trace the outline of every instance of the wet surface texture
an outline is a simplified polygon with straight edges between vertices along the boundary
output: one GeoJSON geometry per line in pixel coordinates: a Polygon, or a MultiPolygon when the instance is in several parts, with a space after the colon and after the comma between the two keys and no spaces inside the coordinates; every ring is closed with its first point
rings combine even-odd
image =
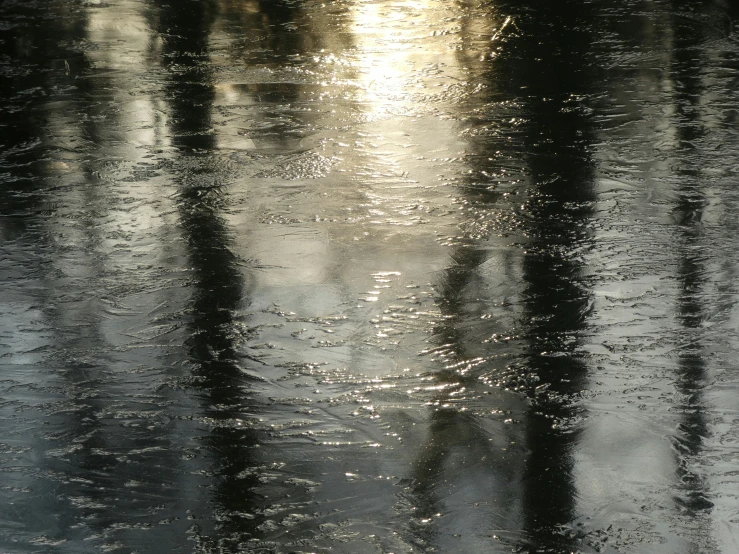
{"type": "Polygon", "coordinates": [[[13,0],[0,3],[0,547],[3,553],[421,553],[724,553],[739,551],[739,361],[739,223],[739,10],[719,0],[592,1],[306,0],[13,0]]]}

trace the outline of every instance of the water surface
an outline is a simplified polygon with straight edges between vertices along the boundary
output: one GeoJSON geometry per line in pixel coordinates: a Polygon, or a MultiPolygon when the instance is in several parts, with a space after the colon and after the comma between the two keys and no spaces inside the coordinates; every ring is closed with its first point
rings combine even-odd
{"type": "Polygon", "coordinates": [[[0,4],[0,550],[7,553],[312,552],[376,553],[447,552],[719,553],[739,550],[738,304],[739,54],[738,10],[718,0],[595,1],[297,0],[52,0],[0,4]]]}

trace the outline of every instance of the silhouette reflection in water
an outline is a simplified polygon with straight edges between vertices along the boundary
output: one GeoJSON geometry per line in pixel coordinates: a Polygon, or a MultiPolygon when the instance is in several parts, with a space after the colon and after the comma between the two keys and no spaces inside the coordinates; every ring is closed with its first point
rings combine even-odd
{"type": "Polygon", "coordinates": [[[702,324],[710,308],[704,304],[709,293],[705,279],[707,271],[702,228],[704,211],[707,205],[706,190],[710,185],[701,178],[700,166],[707,133],[703,119],[700,101],[706,92],[700,74],[703,43],[702,29],[684,17],[685,11],[710,9],[710,3],[688,3],[676,1],[673,6],[673,28],[675,47],[668,77],[674,89],[674,114],[676,130],[676,140],[674,156],[678,183],[678,197],[673,213],[676,225],[678,302],[678,320],[683,329],[680,340],[683,344],[678,351],[676,387],[683,400],[679,410],[683,416],[674,439],[678,484],[678,503],[696,517],[699,533],[710,536],[704,528],[701,533],[700,512],[711,509],[713,505],[707,498],[707,484],[692,467],[702,450],[702,440],[710,434],[702,392],[707,380],[707,355],[703,342],[702,324]]]}
{"type": "Polygon", "coordinates": [[[165,86],[170,112],[172,143],[179,151],[174,161],[174,169],[179,188],[178,212],[193,277],[186,346],[191,364],[192,378],[186,380],[202,401],[202,416],[213,428],[202,440],[214,465],[207,472],[214,478],[211,495],[212,508],[200,507],[211,513],[198,514],[203,520],[195,532],[201,548],[235,548],[238,543],[250,537],[255,525],[253,519],[247,519],[254,507],[254,487],[259,479],[253,469],[260,465],[255,447],[260,444],[260,432],[254,425],[255,404],[248,379],[242,367],[259,363],[237,351],[236,340],[243,325],[238,315],[249,302],[249,285],[231,248],[233,237],[222,214],[228,204],[229,176],[214,152],[217,147],[212,118],[215,89],[209,55],[208,40],[218,6],[217,2],[194,2],[185,6],[163,3],[158,6],[158,24],[163,37],[162,60],[170,70],[171,79],[165,86]],[[206,528],[217,520],[215,535],[206,528]],[[217,511],[223,511],[226,517],[214,518],[217,511]],[[228,545],[216,538],[221,533],[228,545]]]}
{"type": "Polygon", "coordinates": [[[579,349],[592,302],[583,258],[589,246],[589,222],[595,197],[593,188],[594,168],[590,152],[593,134],[588,102],[595,76],[589,54],[594,14],[578,2],[567,2],[548,9],[538,5],[526,19],[530,24],[520,47],[527,59],[538,63],[521,63],[522,73],[514,69],[512,82],[524,87],[524,139],[533,189],[527,205],[532,222],[525,227],[529,236],[523,261],[524,297],[523,333],[527,348],[520,369],[534,377],[527,390],[533,401],[526,415],[526,443],[530,452],[523,475],[524,529],[532,547],[546,551],[570,551],[578,547],[574,536],[568,529],[579,515],[576,506],[578,495],[573,481],[574,451],[579,437],[578,418],[583,416],[579,403],[579,393],[588,386],[590,368],[579,349]]]}
{"type": "MultiPolygon", "coordinates": [[[[427,439],[414,469],[412,490],[422,518],[444,511],[452,485],[466,480],[460,473],[470,473],[479,490],[467,492],[470,504],[491,483],[486,500],[495,505],[495,521],[487,523],[505,541],[538,551],[556,552],[576,550],[581,541],[571,529],[577,517],[573,451],[578,441],[579,393],[588,384],[588,366],[578,349],[592,301],[583,258],[589,244],[588,221],[592,214],[594,168],[590,153],[593,132],[588,103],[594,72],[588,61],[592,15],[578,4],[570,3],[549,8],[539,5],[498,7],[504,16],[511,15],[519,32],[507,40],[492,69],[478,69],[488,80],[487,104],[501,111],[514,102],[518,111],[488,112],[487,119],[476,114],[476,125],[485,130],[505,115],[519,121],[503,138],[481,134],[470,137],[472,174],[519,176],[519,191],[504,181],[500,190],[471,181],[460,184],[461,193],[472,214],[500,209],[507,203],[502,192],[506,186],[525,197],[521,242],[525,251],[518,259],[509,257],[504,264],[520,263],[520,269],[505,269],[512,278],[519,272],[523,284],[509,283],[493,287],[485,282],[483,265],[491,260],[500,237],[490,236],[487,241],[466,241],[453,253],[454,265],[445,272],[439,292],[443,319],[435,334],[441,351],[446,353],[447,368],[434,374],[437,382],[446,385],[435,401],[427,439]],[[467,409],[479,406],[480,376],[504,360],[509,366],[504,381],[530,398],[530,408],[498,391],[493,398],[502,406],[508,405],[521,420],[512,426],[494,426],[477,415],[457,409],[465,400],[467,409]],[[515,316],[498,316],[512,298],[523,310],[515,316]],[[487,348],[480,344],[483,337],[507,336],[512,340],[489,340],[487,348]],[[501,317],[508,320],[509,329],[501,328],[501,317]]],[[[429,530],[419,536],[422,546],[441,540],[429,530]]],[[[474,230],[476,221],[461,224],[474,230]]]]}

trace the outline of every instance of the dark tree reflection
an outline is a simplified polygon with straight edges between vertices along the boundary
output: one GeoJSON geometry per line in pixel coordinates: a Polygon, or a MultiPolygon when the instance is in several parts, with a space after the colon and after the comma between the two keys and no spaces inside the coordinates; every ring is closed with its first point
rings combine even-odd
{"type": "Polygon", "coordinates": [[[524,471],[523,496],[526,539],[538,550],[557,552],[576,548],[569,534],[559,532],[577,517],[577,493],[573,480],[573,450],[577,442],[578,393],[588,384],[588,367],[578,351],[591,303],[584,260],[589,238],[587,227],[595,195],[593,188],[594,165],[590,155],[594,124],[589,117],[588,96],[592,91],[596,74],[589,61],[590,30],[594,27],[594,14],[579,2],[566,2],[555,5],[537,5],[521,14],[522,37],[512,44],[512,83],[523,88],[524,140],[533,189],[526,207],[531,220],[526,227],[529,238],[523,263],[525,352],[520,370],[533,377],[527,391],[534,401],[526,416],[526,442],[530,453],[524,471]]]}
{"type": "MultiPolygon", "coordinates": [[[[480,268],[490,255],[490,242],[467,241],[453,252],[454,265],[445,273],[440,290],[440,305],[446,318],[435,334],[451,368],[437,374],[438,381],[452,386],[436,402],[455,404],[448,392],[472,389],[479,383],[480,371],[457,371],[466,362],[473,366],[481,354],[499,362],[508,355],[513,370],[506,378],[509,384],[531,399],[531,406],[511,431],[489,436],[474,416],[451,409],[433,411],[428,441],[414,473],[416,499],[428,516],[440,508],[440,485],[449,478],[451,453],[464,447],[471,459],[484,459],[487,469],[474,467],[478,482],[497,481],[498,502],[521,495],[523,537],[512,541],[538,552],[565,552],[579,547],[573,534],[561,532],[578,517],[572,455],[578,438],[579,393],[588,383],[588,367],[578,350],[591,305],[584,258],[589,242],[588,222],[592,212],[594,168],[590,153],[594,133],[588,103],[596,71],[589,66],[588,55],[594,16],[579,3],[496,6],[504,16],[512,15],[516,29],[490,70],[484,69],[490,113],[477,122],[482,128],[501,117],[501,104],[515,100],[519,109],[504,114],[518,121],[503,138],[480,136],[470,139],[472,150],[470,160],[474,175],[523,170],[528,187],[521,217],[525,252],[521,260],[521,318],[519,329],[507,329],[509,335],[521,334],[522,344],[491,341],[485,352],[480,340],[501,331],[495,318],[480,320],[485,311],[497,310],[504,298],[490,297],[479,277],[480,268]],[[507,444],[521,433],[525,451],[512,447],[505,462],[499,448],[490,448],[490,440],[499,445],[507,444]]],[[[477,180],[460,185],[463,201],[479,213],[492,212],[505,203],[501,192],[477,180]]],[[[512,521],[497,517],[491,528],[511,528],[512,521]]],[[[517,285],[511,283],[494,291],[510,295],[517,285]]],[[[509,517],[515,514],[512,502],[507,508],[509,517]]],[[[423,541],[434,540],[428,532],[423,541]]]]}
{"type": "MultiPolygon", "coordinates": [[[[173,167],[179,186],[178,210],[193,276],[187,346],[192,368],[192,387],[202,395],[203,416],[213,420],[213,429],[204,440],[213,460],[211,472],[217,481],[212,490],[213,511],[225,514],[218,525],[226,537],[237,543],[250,535],[253,523],[238,516],[251,512],[257,478],[251,469],[258,465],[254,447],[259,443],[260,435],[253,425],[250,415],[255,408],[247,378],[240,367],[255,362],[237,352],[239,309],[248,303],[248,285],[231,248],[233,237],[222,214],[227,202],[228,175],[219,164],[214,152],[216,145],[212,127],[212,114],[215,91],[209,59],[209,34],[217,7],[216,2],[193,2],[185,6],[162,3],[158,8],[158,30],[164,39],[163,60],[171,75],[165,91],[170,105],[172,142],[180,151],[173,167]]],[[[208,543],[217,539],[204,533],[199,539],[208,543]]]]}
{"type": "Polygon", "coordinates": [[[678,351],[677,388],[684,401],[679,410],[683,415],[678,434],[674,437],[679,493],[678,502],[693,514],[710,509],[713,505],[707,498],[706,485],[692,467],[696,458],[702,451],[702,442],[709,433],[703,396],[707,370],[702,324],[710,308],[704,305],[708,292],[706,288],[707,269],[702,219],[707,202],[705,189],[711,185],[701,177],[700,161],[707,132],[702,119],[701,99],[706,92],[701,77],[702,57],[705,37],[701,26],[696,26],[687,15],[710,9],[710,4],[675,1],[672,5],[674,45],[669,79],[674,87],[675,124],[677,142],[674,155],[677,161],[678,198],[673,213],[676,224],[677,246],[678,319],[683,328],[680,339],[682,344],[678,351]]]}

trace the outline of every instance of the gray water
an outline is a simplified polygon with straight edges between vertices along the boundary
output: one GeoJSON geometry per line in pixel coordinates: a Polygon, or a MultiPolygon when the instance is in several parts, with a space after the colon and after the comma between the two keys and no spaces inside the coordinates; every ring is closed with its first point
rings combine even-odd
{"type": "Polygon", "coordinates": [[[739,10],[718,0],[591,1],[475,0],[7,0],[0,5],[0,552],[7,553],[503,553],[739,553],[739,222],[739,10]]]}

